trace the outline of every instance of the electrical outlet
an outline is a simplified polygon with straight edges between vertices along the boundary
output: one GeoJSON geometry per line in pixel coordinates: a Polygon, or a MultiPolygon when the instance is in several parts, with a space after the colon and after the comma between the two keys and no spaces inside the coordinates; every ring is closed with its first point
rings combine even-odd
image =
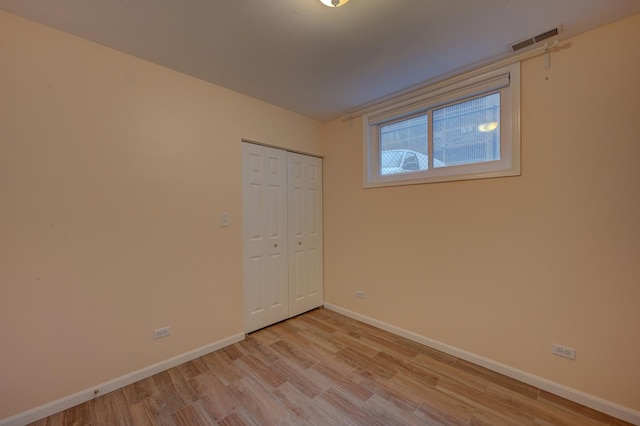
{"type": "Polygon", "coordinates": [[[158,339],[166,337],[170,335],[170,327],[162,327],[164,328],[160,328],[153,331],[153,339],[158,339]]]}
{"type": "Polygon", "coordinates": [[[574,360],[576,359],[576,351],[574,348],[570,348],[562,345],[557,344],[553,343],[555,344],[552,344],[552,353],[559,356],[574,360]]]}
{"type": "Polygon", "coordinates": [[[364,299],[365,297],[365,292],[361,290],[360,290],[356,292],[357,297],[361,299],[364,299]]]}

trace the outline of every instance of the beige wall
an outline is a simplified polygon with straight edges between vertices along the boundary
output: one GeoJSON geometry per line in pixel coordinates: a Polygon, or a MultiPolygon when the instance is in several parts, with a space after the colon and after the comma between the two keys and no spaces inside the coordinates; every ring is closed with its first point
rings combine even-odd
{"type": "Polygon", "coordinates": [[[325,301],[635,410],[640,410],[640,338],[640,82],[640,15],[569,40],[570,46],[552,55],[552,67],[545,70],[542,56],[522,63],[522,176],[518,177],[362,190],[362,120],[332,122],[323,129],[325,141],[325,301]],[[570,361],[550,354],[554,342],[577,348],[577,361],[570,361]],[[366,300],[356,299],[356,290],[365,290],[366,300]]]}
{"type": "Polygon", "coordinates": [[[241,201],[241,137],[322,155],[318,122],[34,23],[0,12],[0,420],[191,350],[242,332],[241,201]],[[152,329],[170,325],[172,336],[153,342],[152,329]],[[231,213],[231,227],[218,228],[219,212],[231,213]]]}

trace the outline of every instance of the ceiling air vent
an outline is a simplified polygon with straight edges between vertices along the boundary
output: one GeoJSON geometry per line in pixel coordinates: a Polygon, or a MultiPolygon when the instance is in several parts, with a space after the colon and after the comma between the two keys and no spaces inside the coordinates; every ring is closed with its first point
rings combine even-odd
{"type": "Polygon", "coordinates": [[[559,31],[557,27],[537,35],[533,37],[533,38],[536,43],[541,41],[555,36],[559,34],[559,31]]]}
{"type": "Polygon", "coordinates": [[[534,44],[557,35],[560,33],[560,27],[554,28],[534,36],[523,40],[518,42],[511,45],[511,49],[515,52],[530,46],[534,44]]]}

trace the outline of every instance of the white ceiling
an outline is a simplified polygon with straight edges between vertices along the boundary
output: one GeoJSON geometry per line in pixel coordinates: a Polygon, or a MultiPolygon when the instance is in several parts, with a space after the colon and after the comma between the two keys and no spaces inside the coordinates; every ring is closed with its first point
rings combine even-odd
{"type": "Polygon", "coordinates": [[[640,0],[352,0],[343,7],[335,9],[325,7],[316,0],[0,0],[0,9],[25,17],[173,69],[320,120],[336,118],[356,108],[463,68],[511,55],[509,45],[562,24],[561,39],[573,36],[593,28],[640,12],[640,0]]]}

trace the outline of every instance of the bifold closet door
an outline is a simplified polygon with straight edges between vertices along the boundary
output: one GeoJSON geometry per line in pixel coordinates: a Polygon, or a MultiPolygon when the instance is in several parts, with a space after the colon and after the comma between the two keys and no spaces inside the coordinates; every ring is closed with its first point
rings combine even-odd
{"type": "Polygon", "coordinates": [[[322,160],[319,158],[287,152],[288,194],[289,286],[289,317],[294,316],[323,305],[323,263],[322,220],[322,160]]]}
{"type": "Polygon", "coordinates": [[[287,215],[287,151],[246,143],[242,143],[243,181],[243,253],[245,329],[247,333],[288,318],[289,314],[287,215]]]}
{"type": "Polygon", "coordinates": [[[283,150],[242,142],[243,160],[243,257],[245,329],[248,333],[323,305],[322,205],[322,159],[288,152],[283,150]]]}

